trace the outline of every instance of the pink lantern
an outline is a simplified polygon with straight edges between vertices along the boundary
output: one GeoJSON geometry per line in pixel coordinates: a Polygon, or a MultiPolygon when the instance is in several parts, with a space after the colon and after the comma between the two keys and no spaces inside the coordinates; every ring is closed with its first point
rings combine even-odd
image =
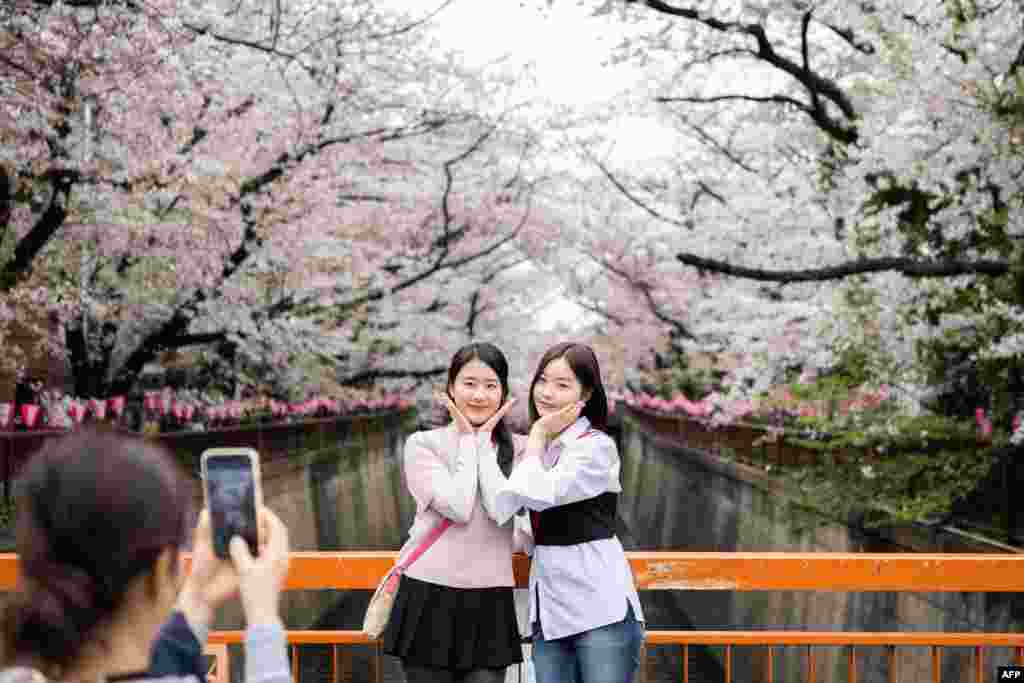
{"type": "Polygon", "coordinates": [[[115,418],[120,418],[123,414],[126,399],[122,394],[108,399],[108,407],[115,418]]]}
{"type": "Polygon", "coordinates": [[[22,420],[26,427],[33,428],[37,422],[40,412],[40,406],[33,404],[22,404],[20,407],[22,420]]]}
{"type": "Polygon", "coordinates": [[[98,400],[94,400],[93,410],[95,417],[99,420],[105,419],[107,410],[107,401],[102,399],[98,400]]]}
{"type": "Polygon", "coordinates": [[[976,423],[979,429],[979,440],[986,441],[991,441],[992,433],[992,424],[983,408],[978,407],[975,412],[976,423]]]}
{"type": "Polygon", "coordinates": [[[49,427],[63,429],[69,427],[68,418],[63,403],[58,401],[50,404],[47,411],[47,422],[49,427]]]}
{"type": "Polygon", "coordinates": [[[9,402],[0,403],[0,428],[6,429],[10,427],[14,418],[14,405],[9,402]]]}
{"type": "Polygon", "coordinates": [[[84,419],[85,415],[85,407],[77,401],[73,401],[69,404],[68,413],[75,425],[80,425],[84,419]]]}
{"type": "Polygon", "coordinates": [[[161,416],[166,416],[171,411],[172,403],[172,396],[168,393],[164,393],[158,400],[158,408],[161,416]]]}

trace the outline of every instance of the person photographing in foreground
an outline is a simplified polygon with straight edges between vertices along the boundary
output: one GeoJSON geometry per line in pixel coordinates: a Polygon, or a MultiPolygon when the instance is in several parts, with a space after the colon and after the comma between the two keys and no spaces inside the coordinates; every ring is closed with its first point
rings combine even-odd
{"type": "Polygon", "coordinates": [[[204,511],[195,530],[191,573],[186,576],[180,562],[189,534],[191,490],[165,451],[142,439],[88,430],[53,440],[31,460],[17,484],[16,548],[20,564],[19,586],[3,613],[3,666],[0,683],[123,681],[179,681],[193,683],[205,680],[194,646],[204,641],[216,606],[239,593],[247,622],[245,683],[285,683],[290,681],[283,624],[279,612],[280,596],[288,570],[289,544],[286,526],[267,507],[260,510],[261,538],[258,556],[254,557],[240,538],[231,539],[231,561],[214,557],[208,514],[204,511]]]}

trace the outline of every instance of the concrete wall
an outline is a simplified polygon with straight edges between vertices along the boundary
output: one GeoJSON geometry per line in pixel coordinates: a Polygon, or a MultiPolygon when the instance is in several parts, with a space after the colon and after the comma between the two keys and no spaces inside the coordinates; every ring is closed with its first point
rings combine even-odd
{"type": "MultiPolygon", "coordinates": [[[[762,471],[677,445],[627,419],[623,427],[623,493],[620,512],[630,535],[628,545],[634,549],[670,549],[683,551],[902,552],[1012,552],[1005,547],[949,529],[908,526],[865,533],[795,507],[787,500],[785,486],[762,471]]],[[[907,631],[1017,631],[1024,627],[1024,604],[1019,593],[889,593],[657,591],[642,595],[651,628],[680,628],[683,621],[700,630],[737,629],[907,631]]],[[[899,680],[923,680],[931,675],[929,652],[922,648],[900,651],[899,680]]],[[[759,681],[764,650],[740,647],[733,652],[734,680],[759,681]]],[[[846,680],[846,652],[840,648],[821,648],[817,669],[821,681],[846,680]]],[[[944,651],[942,681],[970,681],[971,650],[951,649],[944,651]]],[[[858,650],[860,681],[885,681],[886,659],[881,648],[858,650]]],[[[789,647],[783,657],[776,656],[776,680],[803,680],[804,653],[789,647]]],[[[679,672],[678,653],[656,647],[651,653],[654,670],[679,672]]],[[[986,650],[985,670],[993,675],[997,664],[1010,662],[1009,649],[986,650]]],[[[678,680],[670,674],[658,674],[654,680],[678,680]]]]}

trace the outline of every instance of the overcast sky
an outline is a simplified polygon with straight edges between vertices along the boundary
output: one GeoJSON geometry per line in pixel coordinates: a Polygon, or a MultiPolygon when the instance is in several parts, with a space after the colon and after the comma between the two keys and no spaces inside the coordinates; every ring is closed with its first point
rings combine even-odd
{"type": "MultiPolygon", "coordinates": [[[[460,52],[467,66],[482,66],[500,61],[513,73],[529,67],[536,83],[520,96],[546,100],[555,105],[571,106],[597,113],[606,111],[610,101],[629,91],[645,90],[647,75],[631,64],[607,65],[613,47],[632,32],[643,28],[626,23],[616,14],[600,17],[591,16],[592,3],[582,7],[577,0],[556,0],[552,8],[543,0],[454,0],[432,22],[442,49],[460,52]]],[[[651,117],[621,116],[609,126],[616,140],[610,160],[632,164],[665,155],[669,132],[651,117]]],[[[538,322],[542,328],[550,328],[560,321],[581,323],[588,317],[585,311],[570,301],[559,297],[540,313],[538,322]]],[[[417,16],[424,16],[439,6],[444,0],[378,0],[382,5],[417,16]]]]}
{"type": "MultiPolygon", "coordinates": [[[[601,62],[607,58],[611,47],[626,34],[624,24],[613,16],[596,18],[589,16],[588,8],[579,6],[576,0],[561,0],[549,9],[542,0],[501,0],[497,2],[482,2],[478,0],[455,0],[439,14],[435,23],[438,35],[445,47],[461,51],[469,64],[482,64],[505,57],[515,65],[534,64],[538,78],[537,95],[564,104],[586,104],[604,100],[632,84],[637,75],[629,68],[602,67],[601,62]]],[[[426,11],[438,5],[438,0],[385,0],[409,11],[426,11]]]]}
{"type": "MultiPolygon", "coordinates": [[[[577,0],[556,0],[552,8],[543,0],[454,0],[451,4],[439,13],[433,23],[437,38],[444,48],[460,52],[468,66],[481,66],[501,60],[511,72],[531,68],[536,83],[521,96],[547,100],[553,104],[574,106],[596,112],[607,111],[607,103],[623,92],[643,88],[647,82],[647,75],[631,64],[606,65],[613,47],[632,32],[640,31],[643,27],[624,22],[617,13],[599,17],[590,16],[593,4],[580,5],[577,0]]],[[[616,154],[628,154],[631,159],[642,160],[665,153],[665,139],[659,125],[648,118],[622,117],[612,125],[617,139],[616,154]]],[[[381,4],[421,17],[437,8],[443,0],[380,0],[381,4]]]]}

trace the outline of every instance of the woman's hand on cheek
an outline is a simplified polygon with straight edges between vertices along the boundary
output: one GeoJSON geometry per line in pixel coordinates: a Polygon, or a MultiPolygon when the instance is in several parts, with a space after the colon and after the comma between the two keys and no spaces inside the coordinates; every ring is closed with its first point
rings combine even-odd
{"type": "Polygon", "coordinates": [[[475,431],[474,427],[467,417],[458,409],[451,397],[446,394],[436,393],[435,398],[444,404],[448,411],[452,419],[455,423],[460,434],[470,434],[475,431]]]}
{"type": "Polygon", "coordinates": [[[568,405],[557,411],[542,417],[535,423],[533,429],[539,430],[547,440],[551,440],[578,419],[585,405],[584,401],[578,401],[568,405]]]}
{"type": "Polygon", "coordinates": [[[517,399],[511,396],[495,413],[495,414],[484,423],[479,430],[481,432],[491,434],[499,422],[511,408],[516,403],[517,399]]]}

